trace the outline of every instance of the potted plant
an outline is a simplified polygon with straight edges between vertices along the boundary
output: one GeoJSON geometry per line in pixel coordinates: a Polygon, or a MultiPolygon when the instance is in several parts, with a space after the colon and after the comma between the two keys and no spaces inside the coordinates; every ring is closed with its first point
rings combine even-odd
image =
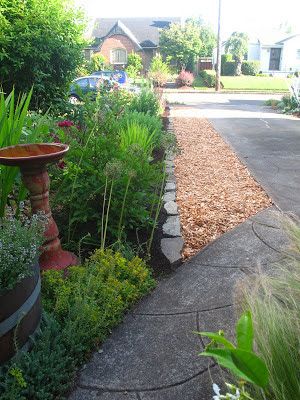
{"type": "Polygon", "coordinates": [[[0,219],[0,333],[0,364],[9,360],[18,350],[25,349],[28,344],[29,336],[33,334],[37,329],[39,325],[41,314],[40,287],[41,286],[38,259],[40,246],[43,242],[43,236],[45,225],[43,216],[34,215],[31,219],[26,218],[20,219],[16,219],[12,217],[0,219]]]}

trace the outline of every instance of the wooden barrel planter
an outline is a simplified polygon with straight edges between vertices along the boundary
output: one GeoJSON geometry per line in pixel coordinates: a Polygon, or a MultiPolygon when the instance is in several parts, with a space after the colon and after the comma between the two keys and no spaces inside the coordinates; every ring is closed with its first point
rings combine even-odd
{"type": "Polygon", "coordinates": [[[41,315],[41,299],[40,297],[41,285],[39,265],[33,266],[34,274],[24,279],[16,285],[13,289],[0,294],[0,365],[6,362],[15,355],[17,351],[24,350],[29,346],[29,337],[35,333],[39,326],[41,315]]]}

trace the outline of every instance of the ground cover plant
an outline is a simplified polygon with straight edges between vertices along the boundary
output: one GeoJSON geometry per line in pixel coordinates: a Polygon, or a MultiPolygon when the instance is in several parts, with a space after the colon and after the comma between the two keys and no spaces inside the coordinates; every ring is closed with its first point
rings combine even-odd
{"type": "Polygon", "coordinates": [[[75,376],[76,369],[85,362],[90,354],[109,334],[112,328],[121,321],[125,311],[136,301],[154,287],[154,281],[144,262],[136,257],[129,261],[122,257],[120,253],[114,253],[110,250],[97,250],[82,266],[70,267],[67,279],[62,271],[48,271],[43,274],[42,285],[42,299],[45,312],[40,334],[35,340],[33,350],[28,353],[19,353],[15,359],[0,369],[0,400],[22,400],[26,399],[39,400],[62,399],[67,390],[71,387],[75,376]]]}

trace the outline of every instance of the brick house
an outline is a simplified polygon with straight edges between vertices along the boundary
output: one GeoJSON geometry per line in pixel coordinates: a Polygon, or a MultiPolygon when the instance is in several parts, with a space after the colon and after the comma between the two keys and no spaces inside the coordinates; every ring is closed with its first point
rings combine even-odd
{"type": "Polygon", "coordinates": [[[165,18],[159,17],[157,18],[125,18],[121,19],[103,18],[96,19],[92,33],[94,40],[93,44],[85,50],[86,58],[90,58],[92,54],[101,53],[114,68],[119,69],[124,68],[127,63],[127,57],[131,52],[135,52],[141,55],[145,72],[149,68],[152,58],[157,52],[159,47],[159,29],[168,28],[171,23],[176,23],[180,22],[180,18],[165,18]]]}

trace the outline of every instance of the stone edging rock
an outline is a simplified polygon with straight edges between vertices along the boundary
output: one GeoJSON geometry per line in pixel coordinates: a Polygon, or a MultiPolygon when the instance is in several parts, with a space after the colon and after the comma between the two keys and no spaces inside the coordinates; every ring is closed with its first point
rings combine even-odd
{"type": "MultiPolygon", "coordinates": [[[[182,260],[181,253],[184,242],[181,235],[180,214],[179,216],[178,207],[176,203],[176,178],[174,172],[174,154],[170,153],[166,155],[165,163],[166,167],[166,179],[165,192],[163,198],[163,207],[168,217],[162,227],[163,237],[161,240],[161,250],[165,257],[169,260],[170,264],[180,263],[182,260]]],[[[167,131],[173,132],[172,122],[168,117],[167,131]]]]}

